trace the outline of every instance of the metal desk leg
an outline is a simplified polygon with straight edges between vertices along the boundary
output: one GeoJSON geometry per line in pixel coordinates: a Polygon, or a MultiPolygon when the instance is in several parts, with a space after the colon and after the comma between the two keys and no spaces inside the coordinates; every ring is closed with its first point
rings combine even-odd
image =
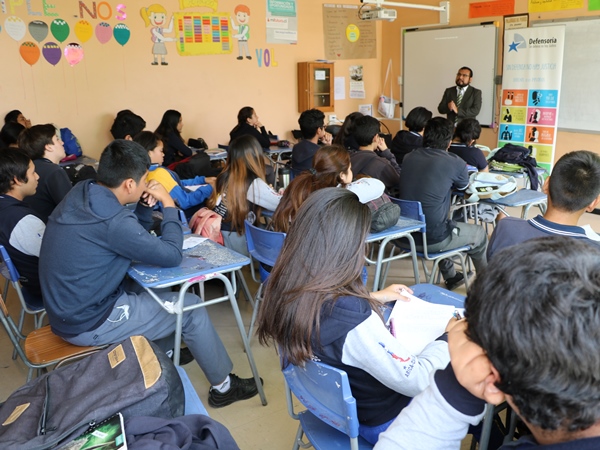
{"type": "MultiPolygon", "coordinates": [[[[229,298],[243,343],[246,353],[257,387],[263,406],[267,405],[267,401],[257,368],[256,367],[245,329],[237,303],[231,284],[227,278],[221,274],[215,274],[215,277],[222,279],[226,287],[229,298]]],[[[179,340],[181,336],[179,333],[179,340]]]]}

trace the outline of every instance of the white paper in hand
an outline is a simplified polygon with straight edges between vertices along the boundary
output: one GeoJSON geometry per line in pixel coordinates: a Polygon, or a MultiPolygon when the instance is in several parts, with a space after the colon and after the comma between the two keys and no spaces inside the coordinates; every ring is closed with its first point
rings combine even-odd
{"type": "Polygon", "coordinates": [[[394,334],[401,343],[406,348],[415,355],[420,354],[427,344],[433,341],[443,334],[448,323],[457,309],[454,306],[431,303],[420,299],[408,293],[403,293],[405,297],[410,298],[409,303],[398,299],[390,315],[390,320],[393,325],[394,334]]]}

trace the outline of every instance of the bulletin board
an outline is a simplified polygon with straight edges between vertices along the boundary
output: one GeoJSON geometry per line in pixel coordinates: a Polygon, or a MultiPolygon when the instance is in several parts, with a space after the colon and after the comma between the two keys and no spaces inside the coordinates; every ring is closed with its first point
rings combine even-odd
{"type": "Polygon", "coordinates": [[[600,72],[600,40],[596,38],[600,35],[600,19],[586,17],[568,20],[537,21],[531,26],[565,25],[565,36],[562,79],[559,103],[558,127],[565,130],[582,131],[600,133],[600,92],[598,79],[600,72]]]}
{"type": "Polygon", "coordinates": [[[361,59],[373,59],[377,57],[376,38],[376,25],[375,21],[366,21],[359,19],[358,15],[359,5],[325,4],[323,7],[323,23],[325,55],[326,60],[361,59]]]}
{"type": "Polygon", "coordinates": [[[473,71],[472,86],[482,91],[482,108],[477,118],[482,126],[491,126],[494,122],[495,100],[496,95],[495,82],[498,41],[498,31],[495,25],[478,25],[473,26],[432,29],[424,29],[404,30],[402,71],[403,83],[403,114],[404,118],[415,107],[422,106],[433,112],[434,116],[439,115],[437,108],[446,88],[453,86],[459,68],[463,66],[470,67],[473,71]]]}

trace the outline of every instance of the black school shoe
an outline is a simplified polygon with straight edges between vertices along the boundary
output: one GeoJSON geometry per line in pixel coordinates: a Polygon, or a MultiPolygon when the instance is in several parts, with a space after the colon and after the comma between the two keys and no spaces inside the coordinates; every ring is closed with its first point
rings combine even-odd
{"type": "MultiPolygon", "coordinates": [[[[208,402],[211,407],[218,408],[229,405],[237,401],[244,400],[251,398],[258,394],[258,390],[254,378],[243,379],[234,374],[229,374],[230,380],[230,389],[224,393],[221,393],[215,389],[211,388],[209,392],[208,402]]],[[[262,377],[261,379],[261,385],[263,382],[262,377]]]]}
{"type": "Polygon", "coordinates": [[[446,280],[445,281],[446,289],[451,290],[451,291],[465,283],[464,276],[462,272],[456,272],[455,276],[446,280]]]}

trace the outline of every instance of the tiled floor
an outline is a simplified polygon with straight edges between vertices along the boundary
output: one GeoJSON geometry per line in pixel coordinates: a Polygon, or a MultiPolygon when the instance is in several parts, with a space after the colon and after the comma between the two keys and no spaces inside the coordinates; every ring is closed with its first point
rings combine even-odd
{"type": "MultiPolygon", "coordinates": [[[[258,397],[219,409],[207,408],[212,417],[225,425],[231,432],[241,448],[245,450],[274,450],[291,448],[297,427],[297,422],[290,418],[287,412],[283,387],[283,380],[280,370],[278,358],[273,348],[260,346],[255,336],[251,342],[253,354],[263,381],[268,402],[268,406],[262,406],[258,397]]],[[[213,321],[234,363],[234,371],[241,376],[248,378],[251,374],[236,325],[228,303],[222,303],[208,308],[213,321]]],[[[0,401],[25,382],[27,371],[23,363],[11,360],[12,346],[4,331],[0,331],[0,401]]],[[[195,362],[184,366],[202,401],[207,405],[208,382],[195,362]]],[[[413,285],[412,269],[409,263],[405,260],[393,264],[388,282],[398,282],[413,285]]],[[[252,311],[249,303],[243,299],[238,301],[242,315],[247,326],[250,320],[252,311]]],[[[586,214],[581,223],[590,223],[595,230],[600,231],[600,216],[586,214]]],[[[246,277],[249,281],[251,291],[256,292],[256,284],[252,282],[247,271],[246,277]]],[[[16,299],[9,295],[9,307],[14,311],[16,299]]],[[[373,269],[369,267],[370,280],[372,284],[373,269]]],[[[457,290],[464,294],[464,288],[457,290]]]]}

